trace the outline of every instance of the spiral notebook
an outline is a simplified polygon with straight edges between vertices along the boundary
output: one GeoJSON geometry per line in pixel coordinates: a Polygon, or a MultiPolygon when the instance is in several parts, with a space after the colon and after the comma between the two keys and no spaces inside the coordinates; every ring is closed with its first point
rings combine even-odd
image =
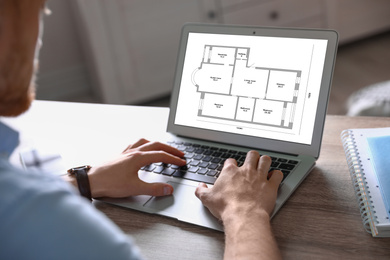
{"type": "Polygon", "coordinates": [[[345,154],[357,200],[358,200],[361,215],[365,229],[375,237],[390,237],[389,203],[390,187],[390,169],[385,168],[389,157],[390,147],[382,144],[385,142],[390,142],[390,128],[371,128],[367,129],[349,129],[345,130],[341,133],[341,137],[345,154]]]}

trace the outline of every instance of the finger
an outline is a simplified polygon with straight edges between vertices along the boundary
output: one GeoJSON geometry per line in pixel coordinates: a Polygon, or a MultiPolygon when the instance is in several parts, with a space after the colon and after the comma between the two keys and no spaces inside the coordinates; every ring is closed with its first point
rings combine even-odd
{"type": "Polygon", "coordinates": [[[229,165],[233,165],[237,166],[237,162],[236,160],[232,158],[227,158],[229,159],[226,159],[224,163],[224,167],[227,167],[229,165]]]}
{"type": "Polygon", "coordinates": [[[245,160],[244,165],[249,165],[253,167],[257,168],[258,163],[260,156],[258,152],[253,150],[248,152],[245,160]]]}
{"type": "Polygon", "coordinates": [[[169,145],[163,143],[157,142],[149,142],[139,147],[140,152],[141,151],[151,151],[155,150],[156,151],[161,150],[179,157],[183,157],[185,153],[169,145]]]}
{"type": "Polygon", "coordinates": [[[143,138],[140,139],[136,142],[134,144],[130,144],[123,152],[125,152],[132,149],[136,148],[149,142],[149,141],[143,138]]]}
{"type": "Polygon", "coordinates": [[[186,164],[186,160],[182,159],[178,157],[163,151],[149,151],[145,152],[140,152],[131,154],[132,157],[138,157],[134,159],[132,163],[135,163],[137,167],[139,167],[153,163],[157,162],[161,162],[175,165],[182,166],[186,164]]]}
{"type": "Polygon", "coordinates": [[[161,196],[173,195],[172,194],[174,190],[172,186],[167,183],[147,183],[142,181],[139,187],[138,191],[139,195],[161,196]]]}
{"type": "Polygon", "coordinates": [[[258,171],[260,171],[262,173],[268,173],[270,166],[272,162],[272,160],[269,156],[265,155],[263,156],[261,156],[258,164],[258,171]]]}
{"type": "Polygon", "coordinates": [[[204,195],[207,191],[208,193],[208,186],[204,183],[199,183],[198,186],[195,191],[195,195],[203,202],[204,198],[204,195]]]}
{"type": "Polygon", "coordinates": [[[279,170],[274,170],[268,175],[270,175],[269,180],[270,184],[276,188],[278,187],[283,179],[283,173],[279,170]]]}
{"type": "MultiPolygon", "coordinates": [[[[219,176],[225,175],[226,172],[229,172],[229,169],[227,168],[232,167],[237,168],[237,162],[236,160],[232,158],[227,158],[229,159],[226,159],[224,163],[223,168],[219,176]]],[[[221,178],[219,178],[215,181],[219,181],[217,180],[221,178]]]]}

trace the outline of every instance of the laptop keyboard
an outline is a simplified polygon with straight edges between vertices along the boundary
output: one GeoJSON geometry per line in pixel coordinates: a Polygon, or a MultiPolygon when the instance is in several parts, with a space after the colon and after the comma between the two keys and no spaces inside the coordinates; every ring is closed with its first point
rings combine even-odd
{"type": "MultiPolygon", "coordinates": [[[[242,166],[245,160],[246,152],[238,151],[186,142],[175,142],[168,142],[168,144],[184,152],[188,164],[180,167],[175,165],[160,163],[155,163],[142,167],[141,170],[174,177],[187,179],[210,184],[214,184],[220,173],[227,158],[232,158],[236,159],[238,166],[242,166]]],[[[285,159],[286,158],[271,157],[272,161],[270,171],[277,169],[281,170],[284,176],[283,180],[291,173],[300,161],[285,159]]]]}

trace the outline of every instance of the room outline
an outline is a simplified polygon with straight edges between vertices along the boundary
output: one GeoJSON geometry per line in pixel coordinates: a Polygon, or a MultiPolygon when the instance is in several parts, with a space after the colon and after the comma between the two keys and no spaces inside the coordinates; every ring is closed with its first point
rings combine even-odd
{"type": "Polygon", "coordinates": [[[250,51],[250,47],[211,45],[204,45],[203,57],[200,66],[193,71],[192,76],[192,82],[200,96],[198,111],[198,116],[207,118],[220,119],[253,124],[255,125],[270,126],[287,129],[293,129],[295,112],[297,103],[302,71],[279,68],[273,68],[261,67],[249,63],[250,51]]]}

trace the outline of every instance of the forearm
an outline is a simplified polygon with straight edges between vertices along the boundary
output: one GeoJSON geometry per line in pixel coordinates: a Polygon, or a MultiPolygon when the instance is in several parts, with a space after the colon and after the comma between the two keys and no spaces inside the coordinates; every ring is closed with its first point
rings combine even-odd
{"type": "Polygon", "coordinates": [[[238,214],[231,214],[224,219],[226,239],[226,243],[224,259],[281,259],[280,253],[273,235],[270,223],[269,216],[266,212],[251,212],[247,213],[241,212],[238,214]]]}

